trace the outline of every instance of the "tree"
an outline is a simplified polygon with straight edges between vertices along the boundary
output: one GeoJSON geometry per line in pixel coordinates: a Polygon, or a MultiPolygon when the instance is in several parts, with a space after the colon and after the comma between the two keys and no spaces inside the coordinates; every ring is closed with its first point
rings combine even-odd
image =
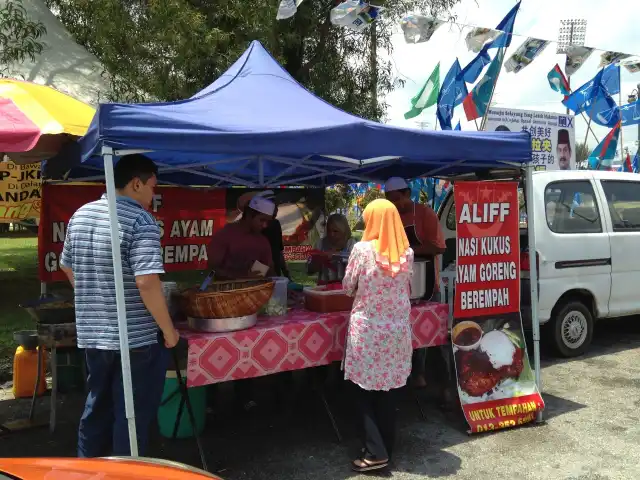
{"type": "Polygon", "coordinates": [[[9,72],[12,64],[24,62],[27,58],[34,62],[39,54],[43,51],[45,44],[40,40],[46,32],[45,26],[40,22],[35,22],[30,20],[21,0],[6,0],[0,8],[0,76],[5,77],[9,72]]]}
{"type": "Polygon", "coordinates": [[[347,209],[352,205],[353,199],[353,194],[348,184],[337,184],[333,188],[325,189],[325,209],[327,214],[331,214],[339,210],[343,210],[347,209]]]}
{"type": "Polygon", "coordinates": [[[376,187],[372,188],[369,188],[365,193],[359,204],[360,209],[363,211],[368,205],[370,203],[374,200],[381,198],[385,198],[384,194],[381,190],[376,187]]]}
{"type": "Polygon", "coordinates": [[[586,142],[576,144],[576,163],[579,168],[588,158],[590,154],[591,150],[586,142]]]}
{"type": "Polygon", "coordinates": [[[390,56],[372,55],[370,51],[390,53],[392,49],[391,36],[402,16],[409,12],[444,15],[460,0],[387,0],[383,2],[386,9],[375,30],[369,28],[361,34],[332,25],[329,20],[330,9],[340,0],[304,0],[293,18],[281,21],[275,20],[278,0],[260,0],[249,2],[242,0],[118,0],[46,0],[47,4],[79,43],[100,59],[112,83],[112,100],[139,101],[154,99],[170,101],[189,97],[219,77],[246,48],[251,40],[259,39],[293,77],[309,89],[332,104],[349,112],[376,120],[383,117],[386,106],[384,102],[370,101],[374,90],[381,97],[403,82],[395,76],[390,56]]]}

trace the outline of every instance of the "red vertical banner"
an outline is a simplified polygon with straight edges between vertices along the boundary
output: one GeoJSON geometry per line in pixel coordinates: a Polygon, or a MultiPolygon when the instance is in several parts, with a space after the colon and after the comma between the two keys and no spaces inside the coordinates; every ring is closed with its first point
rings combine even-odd
{"type": "Polygon", "coordinates": [[[456,366],[459,395],[465,416],[473,432],[482,432],[517,426],[533,421],[537,411],[544,408],[528,358],[520,312],[519,202],[516,182],[456,182],[454,189],[456,214],[457,248],[456,275],[452,344],[456,366]]]}

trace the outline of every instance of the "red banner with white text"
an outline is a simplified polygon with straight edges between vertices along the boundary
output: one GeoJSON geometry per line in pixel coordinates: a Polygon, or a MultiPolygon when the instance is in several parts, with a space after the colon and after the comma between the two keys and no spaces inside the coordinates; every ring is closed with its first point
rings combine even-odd
{"type": "MultiPolygon", "coordinates": [[[[205,191],[178,187],[161,186],[156,189],[151,211],[161,229],[162,253],[166,271],[197,270],[206,268],[208,258],[206,248],[213,234],[225,224],[226,191],[222,189],[205,191]]],[[[64,275],[59,268],[59,260],[63,246],[68,222],[77,209],[87,203],[97,200],[105,191],[105,185],[69,184],[43,184],[43,195],[38,238],[39,275],[42,282],[65,281],[64,275]]]]}
{"type": "Polygon", "coordinates": [[[451,336],[457,375],[458,390],[462,407],[472,432],[482,432],[517,426],[533,421],[537,412],[545,407],[537,387],[534,374],[529,361],[520,312],[520,267],[518,186],[516,182],[457,182],[453,188],[456,213],[456,243],[457,249],[454,318],[451,336]]]}

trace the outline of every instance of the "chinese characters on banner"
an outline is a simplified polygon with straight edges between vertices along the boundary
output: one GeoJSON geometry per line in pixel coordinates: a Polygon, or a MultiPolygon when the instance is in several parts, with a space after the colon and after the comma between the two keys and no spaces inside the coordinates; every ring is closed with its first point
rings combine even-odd
{"type": "Polygon", "coordinates": [[[572,115],[544,112],[498,108],[491,107],[489,111],[485,129],[489,131],[525,131],[531,134],[533,164],[537,170],[576,170],[574,117],[572,115]]]}
{"type": "MultiPolygon", "coordinates": [[[[225,224],[225,189],[202,191],[192,189],[173,187],[157,187],[151,212],[156,219],[161,231],[162,253],[166,271],[197,270],[206,268],[208,259],[207,248],[213,234],[225,224]]],[[[83,205],[99,198],[105,191],[104,185],[58,185],[44,184],[43,189],[43,204],[38,234],[39,274],[42,282],[63,281],[65,278],[59,267],[59,259],[63,246],[68,222],[75,211],[83,205]]]]}
{"type": "Polygon", "coordinates": [[[40,217],[41,195],[41,165],[37,163],[20,165],[10,161],[0,161],[0,223],[16,222],[27,219],[40,217]]]}
{"type": "Polygon", "coordinates": [[[512,427],[531,422],[536,418],[536,412],[544,408],[544,403],[538,391],[533,372],[529,363],[520,314],[520,279],[519,208],[516,182],[457,182],[454,189],[457,235],[457,250],[454,319],[451,337],[455,361],[459,396],[465,417],[474,433],[512,427]]]}

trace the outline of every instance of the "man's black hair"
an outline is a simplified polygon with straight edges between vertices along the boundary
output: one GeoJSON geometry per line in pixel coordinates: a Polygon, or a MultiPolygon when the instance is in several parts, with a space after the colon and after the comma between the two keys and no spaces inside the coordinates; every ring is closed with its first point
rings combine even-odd
{"type": "Polygon", "coordinates": [[[243,219],[248,218],[250,219],[261,213],[246,205],[243,210],[242,216],[241,218],[243,219]]]}
{"type": "Polygon", "coordinates": [[[158,169],[155,163],[149,158],[141,154],[124,155],[117,163],[114,168],[114,181],[116,189],[122,189],[134,179],[139,178],[145,184],[151,178],[158,173],[158,169]]]}

